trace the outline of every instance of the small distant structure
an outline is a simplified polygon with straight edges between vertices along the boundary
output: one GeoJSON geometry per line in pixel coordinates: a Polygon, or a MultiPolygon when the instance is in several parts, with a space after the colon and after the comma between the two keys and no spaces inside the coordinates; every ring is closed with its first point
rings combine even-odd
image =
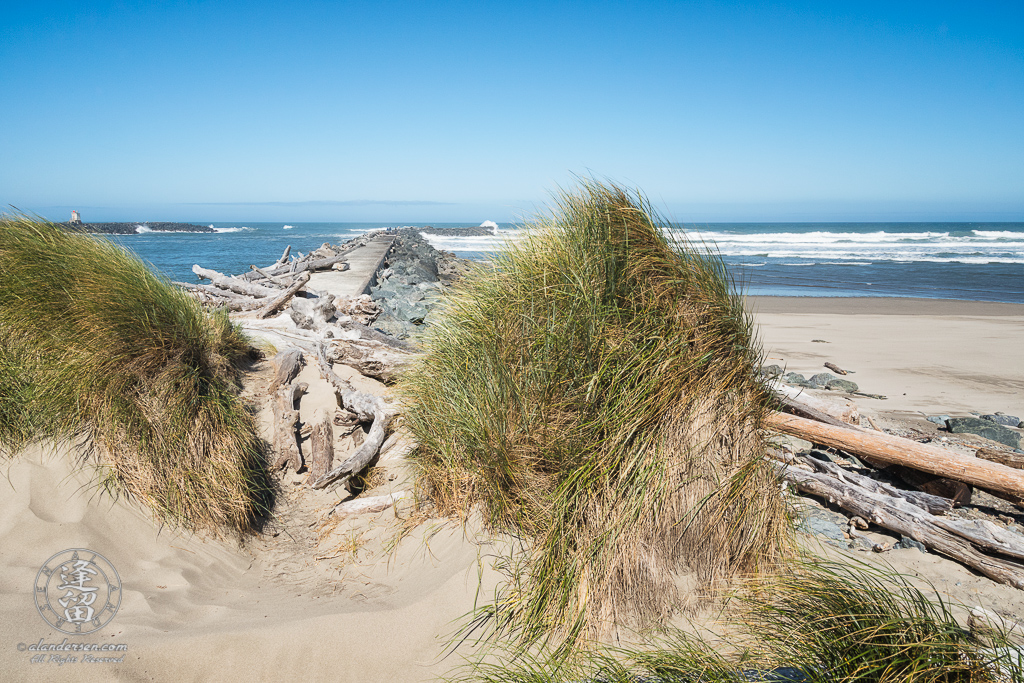
{"type": "Polygon", "coordinates": [[[82,225],[82,221],[79,212],[76,210],[72,210],[70,224],[73,225],[82,225]]]}

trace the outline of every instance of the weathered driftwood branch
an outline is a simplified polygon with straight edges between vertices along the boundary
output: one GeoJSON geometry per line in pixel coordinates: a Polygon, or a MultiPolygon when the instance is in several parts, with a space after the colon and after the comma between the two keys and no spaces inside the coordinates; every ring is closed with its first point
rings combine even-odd
{"type": "Polygon", "coordinates": [[[275,296],[280,293],[280,289],[264,287],[239,278],[229,277],[219,272],[203,268],[198,265],[193,265],[192,270],[200,279],[209,279],[215,287],[258,298],[275,296]]]}
{"type": "Polygon", "coordinates": [[[274,265],[276,266],[288,263],[288,257],[290,253],[291,249],[291,245],[287,245],[282,255],[274,265]]]}
{"type": "MultiPolygon", "coordinates": [[[[866,490],[847,481],[840,481],[822,473],[805,471],[788,465],[778,465],[780,475],[801,490],[828,500],[848,511],[885,528],[909,537],[953,559],[963,563],[996,581],[1024,590],[1024,565],[986,555],[942,525],[950,520],[937,517],[904,499],[866,490]]],[[[988,539],[979,538],[978,542],[1000,552],[1006,552],[988,539]]]]}
{"type": "MultiPolygon", "coordinates": [[[[328,270],[332,269],[335,264],[342,264],[345,260],[345,255],[337,256],[323,259],[307,260],[295,260],[288,264],[276,265],[263,270],[268,274],[275,277],[284,275],[300,273],[307,271],[314,272],[312,271],[328,270]]],[[[253,272],[245,274],[246,279],[254,279],[261,276],[253,272]]]]}
{"type": "Polygon", "coordinates": [[[389,384],[395,381],[412,360],[410,354],[373,340],[350,340],[340,339],[331,341],[327,354],[332,362],[345,364],[356,369],[362,374],[389,384]]]}
{"type": "Polygon", "coordinates": [[[201,285],[178,282],[171,282],[175,285],[187,290],[200,301],[218,307],[224,307],[231,311],[240,312],[252,311],[264,306],[265,299],[257,299],[207,285],[201,285]]]}
{"type": "Polygon", "coordinates": [[[318,409],[314,413],[312,432],[310,438],[309,479],[315,481],[323,476],[331,469],[333,462],[333,442],[334,438],[331,416],[318,409]]]}
{"type": "Polygon", "coordinates": [[[292,280],[289,278],[273,276],[262,269],[254,265],[250,265],[251,270],[262,276],[262,278],[282,287],[287,287],[292,284],[292,280]]]}
{"type": "Polygon", "coordinates": [[[830,362],[825,362],[824,367],[833,371],[840,375],[848,375],[847,371],[842,369],[838,366],[830,362]]]}
{"type": "Polygon", "coordinates": [[[256,317],[262,319],[267,318],[287,302],[304,286],[308,283],[309,277],[308,273],[304,273],[282,292],[277,290],[277,295],[264,306],[256,312],[256,317]]]}
{"type": "Polygon", "coordinates": [[[918,491],[911,491],[899,489],[884,483],[845,469],[834,463],[817,459],[812,457],[797,457],[799,461],[809,465],[817,471],[831,476],[841,481],[845,481],[870,491],[890,496],[902,498],[932,514],[943,515],[952,509],[952,500],[918,491]]]}
{"type": "Polygon", "coordinates": [[[392,506],[400,500],[411,497],[411,492],[407,490],[376,496],[347,500],[337,504],[332,511],[333,514],[343,515],[362,514],[380,512],[392,506]]]}
{"type": "MultiPolygon", "coordinates": [[[[290,303],[290,316],[297,327],[305,329],[318,329],[323,327],[335,312],[333,303],[335,298],[334,294],[325,293],[314,299],[293,299],[290,303]]],[[[299,277],[308,277],[307,273],[299,277]]]]}
{"type": "Polygon", "coordinates": [[[985,448],[981,448],[976,451],[977,457],[985,460],[1002,464],[1015,469],[1024,469],[1024,454],[1016,453],[985,448]]]}
{"type": "Polygon", "coordinates": [[[296,428],[299,418],[299,411],[294,407],[297,397],[305,392],[308,387],[307,383],[293,383],[277,390],[275,397],[274,412],[274,421],[275,447],[278,457],[274,464],[273,469],[290,466],[297,472],[302,466],[302,459],[297,439],[296,428]]]}
{"type": "Polygon", "coordinates": [[[302,351],[297,348],[289,348],[279,352],[272,360],[275,371],[274,377],[268,389],[271,392],[276,392],[278,388],[290,384],[300,371],[304,361],[302,351]]]}
{"type": "Polygon", "coordinates": [[[317,349],[317,356],[323,377],[334,386],[345,408],[356,415],[363,421],[372,421],[370,430],[363,444],[343,463],[311,483],[312,488],[321,488],[340,480],[345,480],[363,470],[377,454],[384,439],[386,427],[394,417],[394,411],[379,397],[363,392],[356,391],[352,385],[338,376],[333,370],[330,362],[327,358],[325,345],[321,342],[317,349]]]}
{"type": "Polygon", "coordinates": [[[359,339],[377,342],[404,352],[413,353],[420,351],[418,347],[410,343],[380,332],[363,324],[353,321],[336,322],[336,326],[344,333],[341,338],[350,339],[359,339]]]}
{"type": "Polygon", "coordinates": [[[837,427],[783,413],[770,413],[766,419],[765,427],[824,445],[845,450],[855,455],[862,456],[878,462],[897,464],[952,479],[1018,496],[1024,495],[1024,472],[996,463],[960,455],[947,450],[878,432],[872,432],[850,427],[837,427]]]}

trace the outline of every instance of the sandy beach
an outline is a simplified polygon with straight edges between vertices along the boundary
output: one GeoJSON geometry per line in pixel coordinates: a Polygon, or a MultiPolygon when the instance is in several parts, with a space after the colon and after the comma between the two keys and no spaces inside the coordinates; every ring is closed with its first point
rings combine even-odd
{"type": "MultiPolygon", "coordinates": [[[[157,527],[145,510],[125,500],[114,501],[96,491],[90,472],[72,471],[70,452],[33,448],[3,466],[0,501],[0,658],[6,680],[177,680],[425,681],[434,679],[459,663],[460,652],[443,659],[444,644],[459,620],[488,596],[498,577],[489,564],[496,549],[453,525],[430,522],[417,526],[392,554],[386,551],[411,507],[346,518],[322,541],[310,520],[342,498],[345,490],[297,496],[300,480],[285,479],[277,523],[266,536],[241,548],[232,542],[205,540],[157,527]],[[89,663],[77,652],[78,662],[33,661],[28,645],[61,642],[66,638],[41,619],[32,598],[34,576],[49,556],[68,548],[90,548],[104,555],[118,571],[124,587],[119,612],[105,628],[88,636],[67,636],[69,642],[122,643],[128,646],[121,663],[89,663]]],[[[1024,364],[1020,360],[1020,340],[1024,338],[1024,305],[907,299],[763,298],[749,299],[769,362],[806,375],[825,371],[826,360],[848,370],[863,392],[887,396],[883,399],[857,398],[862,413],[891,420],[923,419],[923,414],[1024,413],[1024,364]]],[[[937,555],[904,548],[879,555],[855,552],[857,559],[885,562],[930,581],[954,600],[1024,615],[1024,592],[995,583],[937,555]]],[[[383,463],[382,493],[410,486],[400,463],[383,463]]],[[[334,398],[326,392],[303,406],[304,411],[334,398]]],[[[254,382],[267,382],[266,369],[254,382]]]]}

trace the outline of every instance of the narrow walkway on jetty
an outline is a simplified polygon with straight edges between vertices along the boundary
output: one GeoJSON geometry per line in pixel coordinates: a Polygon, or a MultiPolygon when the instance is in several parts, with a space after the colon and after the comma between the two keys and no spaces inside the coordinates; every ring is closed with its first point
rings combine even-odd
{"type": "Polygon", "coordinates": [[[344,257],[350,268],[344,271],[328,271],[312,273],[308,285],[309,289],[332,294],[338,297],[355,297],[370,291],[370,287],[375,283],[378,270],[395,239],[394,234],[380,234],[369,239],[366,245],[357,248],[344,257]]]}

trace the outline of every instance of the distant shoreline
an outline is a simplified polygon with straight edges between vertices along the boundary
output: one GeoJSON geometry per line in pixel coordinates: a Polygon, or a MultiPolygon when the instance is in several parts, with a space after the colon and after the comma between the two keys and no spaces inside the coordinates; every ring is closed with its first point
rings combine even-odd
{"type": "Polygon", "coordinates": [[[144,232],[148,231],[157,232],[181,232],[204,233],[215,233],[214,229],[206,225],[200,225],[187,223],[167,222],[113,222],[73,224],[64,221],[60,226],[70,231],[104,234],[140,234],[139,227],[145,228],[144,232]]]}

